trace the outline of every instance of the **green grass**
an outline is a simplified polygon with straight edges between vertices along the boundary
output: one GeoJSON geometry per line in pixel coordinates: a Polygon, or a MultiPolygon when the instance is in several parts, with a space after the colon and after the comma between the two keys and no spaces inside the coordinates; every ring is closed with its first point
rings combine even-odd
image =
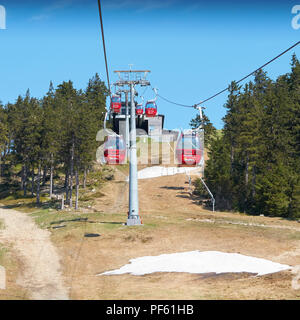
{"type": "Polygon", "coordinates": [[[75,219],[75,218],[79,218],[79,215],[65,211],[55,211],[57,210],[52,211],[51,212],[49,208],[47,209],[43,209],[34,211],[31,215],[34,219],[38,226],[45,229],[46,228],[51,228],[54,226],[56,221],[58,225],[60,221],[71,221],[75,219]]]}
{"type": "Polygon", "coordinates": [[[90,172],[89,173],[87,176],[87,186],[91,189],[98,187],[101,187],[104,183],[105,181],[109,181],[114,179],[114,174],[113,169],[107,166],[104,166],[101,170],[97,170],[90,172]]]}
{"type": "Polygon", "coordinates": [[[80,213],[64,211],[50,211],[46,209],[41,209],[43,210],[38,210],[32,213],[31,214],[38,226],[45,229],[49,229],[54,235],[63,235],[67,234],[71,232],[76,237],[82,237],[82,234],[86,232],[89,233],[101,233],[105,231],[111,231],[116,230],[123,227],[122,223],[125,222],[124,215],[118,214],[106,214],[98,212],[92,213],[80,213]]]}
{"type": "Polygon", "coordinates": [[[85,202],[87,201],[91,201],[104,196],[104,194],[100,191],[95,191],[97,192],[86,194],[84,194],[79,197],[79,201],[85,202]]]}
{"type": "MultiPolygon", "coordinates": [[[[154,219],[143,221],[144,225],[138,228],[134,227],[127,227],[123,224],[127,221],[127,215],[123,213],[106,213],[100,212],[86,213],[82,213],[63,211],[50,211],[46,209],[40,209],[30,214],[40,228],[47,229],[51,232],[53,241],[57,243],[70,239],[77,240],[82,239],[86,233],[92,233],[114,237],[122,235],[126,236],[131,236],[136,239],[146,243],[150,240],[145,235],[153,229],[158,227],[158,221],[154,219]]],[[[163,226],[163,228],[167,228],[167,226],[163,226]]]]}

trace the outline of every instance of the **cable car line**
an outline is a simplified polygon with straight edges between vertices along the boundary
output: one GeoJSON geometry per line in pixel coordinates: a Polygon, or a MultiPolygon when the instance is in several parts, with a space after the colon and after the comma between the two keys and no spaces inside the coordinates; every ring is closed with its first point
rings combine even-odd
{"type": "Polygon", "coordinates": [[[193,108],[193,106],[187,105],[182,104],[171,101],[163,97],[159,94],[156,95],[158,96],[162,99],[170,103],[178,106],[185,107],[193,108]]]}
{"type": "Polygon", "coordinates": [[[111,96],[110,84],[108,68],[107,58],[106,51],[105,41],[104,34],[103,22],[102,17],[102,13],[100,0],[98,0],[98,4],[99,12],[100,21],[102,37],[103,46],[105,62],[106,70],[107,79],[109,91],[109,95],[111,96]]]}
{"type": "Polygon", "coordinates": [[[147,85],[144,91],[141,96],[143,97],[146,92],[148,88],[148,87],[147,85]]]}
{"type": "MultiPolygon", "coordinates": [[[[259,70],[264,68],[266,66],[280,57],[290,50],[298,45],[299,45],[300,41],[299,41],[293,45],[278,55],[277,56],[266,63],[258,68],[254,71],[250,73],[241,79],[237,81],[236,80],[236,84],[240,83],[241,82],[252,75],[259,70]]],[[[212,99],[218,95],[228,90],[230,88],[228,87],[225,89],[224,89],[210,97],[202,101],[195,105],[196,106],[197,106],[208,101],[212,99]]]]}
{"type": "MultiPolygon", "coordinates": [[[[192,105],[187,105],[175,102],[168,99],[164,97],[157,93],[156,95],[167,102],[181,107],[193,108],[197,108],[200,105],[204,103],[229,90],[229,86],[222,90],[204,100],[203,100],[196,104],[192,105]]],[[[102,37],[104,54],[106,70],[109,93],[111,97],[110,85],[108,67],[107,59],[105,42],[102,15],[101,5],[100,0],[98,0],[99,13],[101,28],[102,37]]],[[[245,76],[239,80],[234,82],[237,84],[241,82],[249,77],[259,70],[262,69],[295,47],[300,44],[300,40],[293,45],[287,49],[282,52],[278,55],[261,66],[255,70],[245,76]]]]}
{"type": "MultiPolygon", "coordinates": [[[[300,41],[299,41],[293,45],[269,61],[250,73],[245,76],[236,82],[236,84],[240,83],[241,82],[252,75],[259,70],[264,68],[266,66],[280,57],[295,47],[300,44],[300,41]]],[[[222,90],[202,101],[194,105],[185,105],[171,101],[170,100],[165,98],[158,94],[157,95],[164,100],[172,104],[184,107],[196,108],[198,106],[210,100],[226,91],[228,91],[229,87],[228,85],[228,87],[222,90]]]]}
{"type": "MultiPolygon", "coordinates": [[[[173,104],[184,107],[188,107],[193,108],[193,106],[187,105],[182,104],[171,101],[167,99],[160,95],[161,94],[156,93],[156,95],[160,97],[162,99],[172,104],[173,104]]],[[[155,88],[151,87],[152,90],[155,90],[153,89],[155,88]]]]}

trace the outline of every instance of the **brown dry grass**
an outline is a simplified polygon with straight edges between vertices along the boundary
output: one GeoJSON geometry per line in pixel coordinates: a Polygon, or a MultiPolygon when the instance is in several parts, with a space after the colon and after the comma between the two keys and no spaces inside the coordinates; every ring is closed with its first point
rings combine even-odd
{"type": "Polygon", "coordinates": [[[144,225],[140,227],[126,227],[122,223],[126,221],[127,203],[127,195],[126,184],[117,181],[108,183],[102,192],[106,195],[97,201],[95,207],[99,212],[88,215],[88,222],[75,222],[63,228],[53,230],[53,239],[59,248],[63,259],[64,272],[72,299],[300,299],[300,291],[292,289],[291,282],[294,275],[289,271],[257,277],[247,274],[201,275],[179,273],[159,273],[142,276],[123,275],[115,276],[98,276],[102,272],[118,268],[128,263],[130,259],[143,256],[194,250],[214,250],[239,253],[267,259],[277,262],[289,264],[293,266],[300,264],[300,225],[296,222],[283,220],[278,218],[254,217],[238,214],[206,211],[196,204],[197,199],[190,197],[187,191],[186,176],[178,175],[139,181],[141,215],[144,225]],[[96,238],[83,238],[85,232],[102,234],[96,238]],[[116,200],[118,194],[122,196],[122,200],[116,200]]]}
{"type": "MultiPolygon", "coordinates": [[[[122,223],[126,222],[128,207],[128,186],[125,180],[129,166],[122,166],[115,176],[115,180],[106,182],[101,189],[101,197],[94,199],[91,210],[64,212],[52,211],[30,208],[30,212],[34,211],[36,222],[43,228],[48,228],[52,234],[52,240],[58,248],[61,256],[65,284],[69,289],[70,299],[300,299],[300,290],[292,289],[291,282],[294,276],[291,270],[258,277],[248,274],[210,274],[202,275],[182,273],[159,273],[142,276],[123,275],[115,276],[98,276],[102,272],[118,268],[128,263],[130,259],[142,256],[196,250],[214,250],[226,252],[235,252],[294,266],[300,265],[300,226],[297,222],[274,218],[246,215],[237,213],[215,212],[205,210],[198,205],[199,199],[189,194],[187,179],[185,175],[168,176],[152,179],[139,180],[140,213],[143,223],[141,227],[127,227],[122,223]],[[83,237],[87,233],[95,233],[101,236],[93,238],[83,237]]],[[[20,294],[23,290],[15,284],[18,273],[22,272],[22,267],[12,250],[12,255],[6,254],[5,264],[8,268],[8,282],[9,296],[0,296],[3,300],[20,294]]]]}

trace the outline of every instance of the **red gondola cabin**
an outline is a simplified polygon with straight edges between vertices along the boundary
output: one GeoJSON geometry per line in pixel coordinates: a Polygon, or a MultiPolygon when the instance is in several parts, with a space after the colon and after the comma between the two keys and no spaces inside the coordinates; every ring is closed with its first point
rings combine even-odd
{"type": "Polygon", "coordinates": [[[145,113],[148,117],[152,117],[157,115],[157,106],[155,102],[156,101],[147,101],[145,108],[145,113]]]}
{"type": "Polygon", "coordinates": [[[107,164],[120,164],[124,163],[125,158],[126,154],[126,147],[123,138],[120,136],[108,136],[107,139],[104,144],[104,157],[107,164]]]}
{"type": "Polygon", "coordinates": [[[120,113],[121,111],[121,97],[117,95],[113,95],[111,99],[111,111],[114,113],[120,113]]]}
{"type": "Polygon", "coordinates": [[[176,157],[179,164],[191,166],[189,165],[198,165],[200,162],[202,158],[203,154],[203,146],[198,135],[194,132],[190,133],[182,133],[178,141],[176,149],[176,157]]]}
{"type": "Polygon", "coordinates": [[[142,104],[138,104],[136,107],[136,114],[138,115],[142,115],[143,113],[143,108],[142,104]]]}

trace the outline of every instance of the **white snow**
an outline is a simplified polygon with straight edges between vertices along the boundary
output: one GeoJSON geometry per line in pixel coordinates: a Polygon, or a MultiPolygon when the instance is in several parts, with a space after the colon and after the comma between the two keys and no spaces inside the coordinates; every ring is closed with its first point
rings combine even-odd
{"type": "Polygon", "coordinates": [[[187,174],[188,172],[196,170],[199,170],[199,167],[168,167],[158,166],[154,166],[152,167],[148,167],[139,171],[138,172],[138,179],[145,179],[158,177],[163,176],[173,175],[185,173],[187,174]]]}
{"type": "Polygon", "coordinates": [[[129,273],[133,275],[143,275],[158,272],[172,272],[199,273],[235,273],[242,272],[253,273],[259,275],[263,275],[291,269],[291,266],[276,263],[269,260],[247,256],[236,253],[227,253],[216,251],[206,251],[202,252],[196,251],[168,254],[164,254],[157,256],[148,256],[131,259],[129,264],[125,265],[119,269],[105,272],[99,275],[117,275],[129,273]]]}

